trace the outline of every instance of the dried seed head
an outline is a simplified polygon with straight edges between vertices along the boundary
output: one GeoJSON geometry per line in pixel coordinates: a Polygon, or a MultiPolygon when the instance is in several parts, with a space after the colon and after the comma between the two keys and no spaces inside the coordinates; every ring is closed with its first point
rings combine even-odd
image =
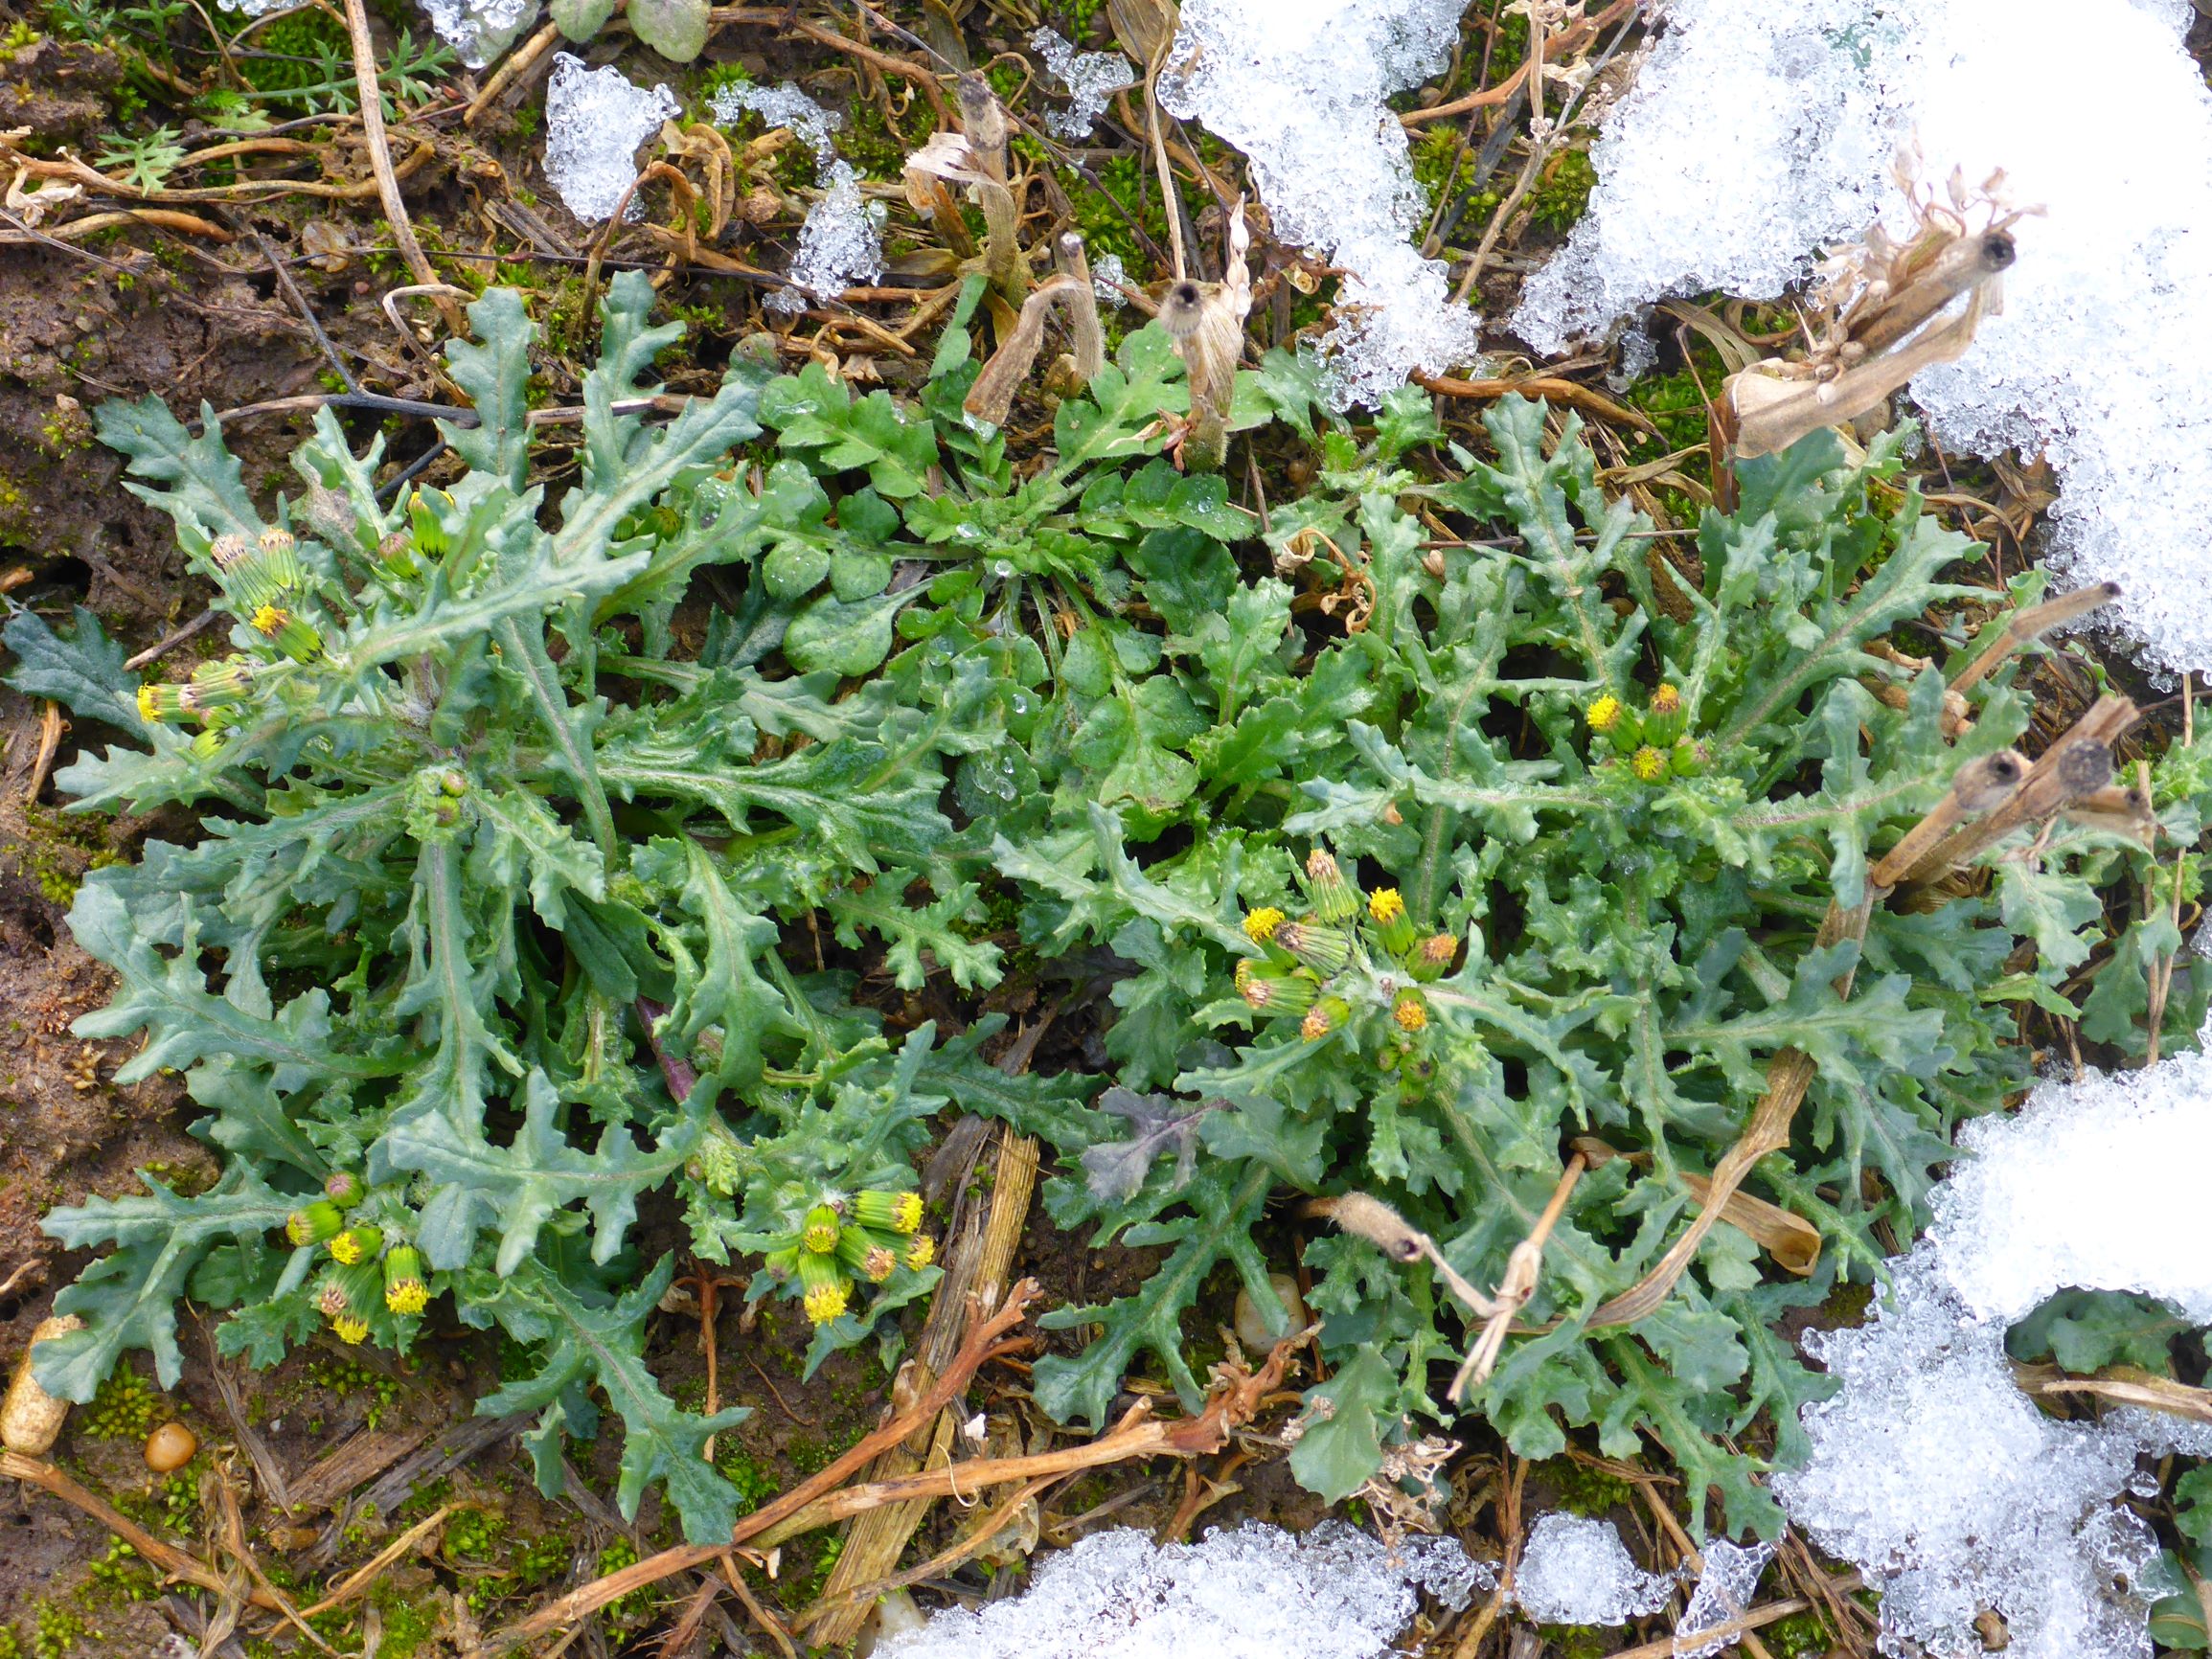
{"type": "Polygon", "coordinates": [[[1950,790],[1961,811],[1972,814],[1985,813],[2000,805],[2016,791],[2029,768],[2026,759],[2016,751],[2008,749],[1982,756],[1963,766],[1953,778],[1950,790]]]}
{"type": "Polygon", "coordinates": [[[1161,299],[1159,320],[1163,329],[1178,342],[1194,336],[1205,319],[1206,296],[1201,284],[1186,279],[1173,284],[1161,299]]]}
{"type": "Polygon", "coordinates": [[[211,557],[219,571],[229,572],[254,554],[254,544],[242,534],[227,533],[215,538],[211,548],[211,557]]]}
{"type": "Polygon", "coordinates": [[[1318,1198],[1306,1205],[1307,1214],[1327,1218],[1342,1230],[1370,1240],[1398,1261],[1410,1262],[1422,1257],[1424,1236],[1387,1204],[1368,1194],[1355,1192],[1334,1198],[1318,1198]]]}

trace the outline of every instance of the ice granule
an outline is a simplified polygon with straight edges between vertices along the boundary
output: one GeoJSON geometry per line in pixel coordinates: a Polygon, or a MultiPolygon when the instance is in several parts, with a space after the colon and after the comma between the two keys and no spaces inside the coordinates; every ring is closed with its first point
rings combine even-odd
{"type": "MultiPolygon", "coordinates": [[[[571,53],[557,54],[546,94],[545,173],[572,215],[581,221],[601,222],[609,218],[637,175],[636,150],[681,108],[665,84],[649,91],[633,84],[612,66],[592,70],[571,53]]],[[[643,207],[633,198],[628,216],[642,216],[643,207]]]]}
{"type": "Polygon", "coordinates": [[[952,1609],[937,1613],[922,1630],[895,1637],[876,1649],[880,1659],[1378,1659],[1412,1619],[1423,1588],[1459,1606],[1481,1576],[1455,1540],[1408,1538],[1396,1557],[1380,1543],[1341,1522],[1327,1521],[1302,1536],[1257,1523],[1210,1532],[1199,1544],[1155,1546],[1147,1534],[1126,1528],[1094,1534],[1038,1564],[1032,1585],[1023,1595],[975,1610],[952,1609]]]}
{"type": "Polygon", "coordinates": [[[1741,1546],[1718,1537],[1702,1546],[1703,1568],[1691,1598],[1677,1624],[1674,1646],[1675,1659],[1708,1659],[1733,1644],[1729,1637],[1696,1642],[1699,1633],[1738,1620],[1749,1609],[1759,1579],[1776,1552],[1771,1542],[1741,1546]]]}
{"type": "Polygon", "coordinates": [[[1174,115],[1197,121],[1243,152],[1277,239],[1316,249],[1341,271],[1334,326],[1321,344],[1329,361],[1328,393],[1335,406],[1373,405],[1418,369],[1439,373],[1474,358],[1477,318],[1448,296],[1445,267],[1413,246],[1425,228],[1427,206],[1412,173],[1405,132],[1383,100],[1419,83],[1445,64],[1464,10],[1461,0],[1187,0],[1159,86],[1161,102],[1174,115]]]}
{"type": "Polygon", "coordinates": [[[1658,1609],[1675,1586],[1673,1578],[1644,1572],[1635,1564],[1613,1523],[1557,1511],[1542,1516],[1529,1534],[1514,1578],[1513,1594],[1519,1606],[1531,1619],[1542,1624],[1581,1625],[1619,1625],[1658,1609]]]}
{"type": "Polygon", "coordinates": [[[508,48],[538,17],[540,0],[422,0],[438,35],[456,52],[464,64],[472,69],[482,68],[508,48]]]}
{"type": "Polygon", "coordinates": [[[843,115],[824,108],[789,80],[774,88],[736,82],[718,90],[710,107],[715,122],[732,125],[744,112],[758,114],[769,128],[787,127],[814,152],[817,172],[832,164],[834,156],[831,134],[842,128],[843,115]]]}
{"type": "Polygon", "coordinates": [[[1078,53],[1071,42],[1048,27],[1038,27],[1028,41],[1040,56],[1048,72],[1068,89],[1072,104],[1066,112],[1048,111],[1043,120],[1048,130],[1061,138],[1088,137],[1098,114],[1104,110],[1114,93],[1135,83],[1136,75],[1129,60],[1116,51],[1078,53]]]}
{"type": "Polygon", "coordinates": [[[2173,1299],[2193,1320],[2212,1317],[2212,1270],[2202,1258],[2191,1184],[2177,1177],[2212,1153],[2212,1060],[2191,1054],[2143,1072],[2040,1086],[2018,1116],[1976,1120],[1960,1137],[1974,1154],[1935,1193],[1935,1229],[1893,1267],[1893,1287],[1867,1327],[1807,1337],[1806,1347],[1841,1384],[1835,1398],[1802,1412],[1813,1453],[1804,1467],[1773,1476],[1773,1489],[1792,1520],[1828,1552],[1855,1562],[1881,1596],[1881,1651],[1979,1659],[1975,1613],[1994,1607],[2009,1627],[2008,1659],[2141,1659],[2151,1653],[2140,1579],[2158,1549],[2146,1525],[2111,1501],[2131,1486],[2142,1456],[2212,1453],[2212,1428],[2129,1408],[2086,1424],[2047,1418],[2016,1384],[2003,1346],[2007,1328],[2059,1288],[2131,1289],[2173,1299]]]}
{"type": "Polygon", "coordinates": [[[1124,262],[1119,254],[1106,253],[1091,263],[1094,291],[1100,304],[1116,307],[1124,307],[1129,303],[1123,288],[1129,283],[1124,262]]]}
{"type": "Polygon", "coordinates": [[[885,216],[882,205],[864,201],[854,168],[839,159],[831,167],[829,187],[808,212],[787,276],[792,286],[773,292],[764,303],[768,309],[795,313],[805,308],[807,295],[818,300],[833,299],[849,286],[874,281],[883,270],[879,233],[885,216]]]}
{"type": "Polygon", "coordinates": [[[1979,454],[2043,451],[2061,482],[2050,561],[2073,581],[2119,580],[2123,620],[2165,667],[2212,670],[2212,405],[2196,385],[2212,350],[2212,97],[2183,48],[2184,0],[1671,0],[1664,34],[1591,154],[1601,181],[1565,249],[1529,284],[1515,327],[1546,352],[1661,296],[1715,289],[1759,299],[1780,293],[1820,244],[1853,237],[1896,200],[1886,176],[1893,147],[1916,139],[1934,180],[1960,165],[1971,183],[2003,167],[2015,201],[2049,210],[2016,226],[2019,261],[2005,277],[2005,305],[1960,361],[1924,371],[1910,390],[1943,443],[1979,454]],[[2126,85],[2125,116],[2079,98],[2080,86],[2126,85]]]}

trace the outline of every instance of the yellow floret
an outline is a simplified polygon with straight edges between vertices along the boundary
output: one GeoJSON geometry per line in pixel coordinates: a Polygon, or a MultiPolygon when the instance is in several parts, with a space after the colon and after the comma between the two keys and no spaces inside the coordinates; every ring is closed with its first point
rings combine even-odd
{"type": "Polygon", "coordinates": [[[1591,730],[1602,733],[1608,731],[1618,722],[1624,709],[1617,698],[1608,693],[1600,696],[1588,706],[1585,712],[1585,720],[1591,730]]]}
{"type": "Polygon", "coordinates": [[[849,1305],[849,1292],[842,1283],[817,1284],[805,1292],[804,1308],[810,1321],[816,1326],[828,1324],[844,1314],[849,1305]]]}
{"type": "Polygon", "coordinates": [[[1255,943],[1264,943],[1272,938],[1277,928],[1285,920],[1285,912],[1275,907],[1263,907],[1249,913],[1244,919],[1243,927],[1248,937],[1255,943]]]}
{"type": "Polygon", "coordinates": [[[1665,753],[1650,745],[1644,745],[1635,750],[1630,759],[1630,768],[1636,778],[1646,784],[1655,783],[1666,777],[1669,769],[1669,761],[1665,753]]]}
{"type": "Polygon", "coordinates": [[[1399,891],[1394,888],[1382,888],[1369,896],[1368,906],[1371,919],[1379,924],[1385,924],[1404,915],[1405,908],[1399,891]]]}

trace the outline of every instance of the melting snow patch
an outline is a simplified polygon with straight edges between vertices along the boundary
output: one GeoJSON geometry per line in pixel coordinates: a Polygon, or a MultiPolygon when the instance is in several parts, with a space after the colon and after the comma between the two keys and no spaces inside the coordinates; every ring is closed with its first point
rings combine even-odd
{"type": "Polygon", "coordinates": [[[1094,292],[1100,304],[1117,307],[1124,307],[1128,303],[1124,288],[1128,282],[1124,261],[1118,254],[1106,253],[1098,257],[1092,263],[1094,292]]]}
{"type": "Polygon", "coordinates": [[[1373,405],[1418,369],[1440,373],[1475,356],[1476,318],[1448,298],[1445,267],[1412,245],[1425,228],[1427,206],[1412,173],[1404,130],[1383,101],[1441,69],[1459,27],[1463,0],[1187,0],[1159,87],[1162,104],[1182,119],[1196,119],[1244,152],[1278,239],[1313,248],[1344,271],[1337,297],[1338,322],[1321,344],[1331,359],[1330,395],[1336,406],[1373,405]]]}
{"type": "Polygon", "coordinates": [[[1049,73],[1068,89],[1073,103],[1066,112],[1047,112],[1044,125],[1060,138],[1088,137],[1097,115],[1105,109],[1113,93],[1135,83],[1136,76],[1129,60],[1116,52],[1077,53],[1071,42],[1048,27],[1039,27],[1030,37],[1030,46],[1039,54],[1049,73]]]}
{"type": "Polygon", "coordinates": [[[1804,273],[1817,246],[1854,236],[1895,199],[1886,178],[1894,148],[1916,138],[1933,176],[1961,165],[1971,181],[2003,167],[2016,201],[2049,209],[2017,227],[2020,261],[2006,277],[2006,304],[1961,362],[1923,372],[1911,390],[1944,442],[1979,453],[2043,450],[2060,477],[2054,561],[2074,580],[2121,581],[2125,621],[2169,667],[2212,670],[2212,405],[2197,394],[2201,363],[2212,359],[2212,99],[2182,45],[2186,0],[1670,0],[1666,31],[1591,156],[1602,180],[1565,250],[1530,283],[1515,327],[1547,352],[1660,296],[1709,289],[1768,297],[1804,273]],[[2085,84],[2127,87],[2124,118],[2078,95],[2085,84]]]}
{"type": "Polygon", "coordinates": [[[835,158],[830,135],[843,126],[843,115],[826,109],[788,80],[774,88],[742,83],[728,84],[717,93],[710,109],[717,123],[732,125],[744,112],[758,114],[769,128],[786,127],[813,150],[818,170],[831,165],[835,158]]]}
{"type": "MultiPolygon", "coordinates": [[[[546,95],[547,133],[544,166],[547,177],[577,220],[599,223],[610,217],[638,174],[635,163],[637,148],[680,111],[678,102],[664,84],[648,91],[631,83],[612,65],[592,71],[571,53],[557,54],[546,95]]],[[[642,206],[632,199],[630,217],[642,215],[642,206]]]]}
{"type": "Polygon", "coordinates": [[[2159,1551],[2146,1524],[2110,1501],[2132,1486],[2140,1456],[2212,1453],[2212,1429],[2131,1409],[2110,1412],[2095,1424],[2064,1423],[2044,1416],[2015,1383],[2004,1351],[2005,1330],[2059,1287],[2134,1290],[2174,1300],[2192,1319],[2212,1319],[2212,1263],[2198,1242],[2200,1207],[2182,1175],[2212,1158],[2212,1059],[2188,1055],[2144,1072],[2041,1087],[2016,1118],[1979,1120],[1961,1136],[1978,1156],[1936,1191],[1932,1234],[1896,1265],[1893,1289],[1870,1326],[1807,1338],[1807,1347],[1842,1384],[1836,1398],[1802,1413],[1813,1447],[1809,1464],[1772,1483],[1791,1518],[1827,1551],[1855,1562],[1881,1593],[1882,1651],[1967,1659],[1983,1651],[1973,1618],[1995,1607],[2010,1628],[2009,1659],[2131,1659],[2150,1655],[2142,1578],[2159,1551]]]}
{"type": "Polygon", "coordinates": [[[1606,1521],[1555,1512],[1542,1516],[1531,1531],[1514,1578],[1513,1595],[1523,1611],[1540,1624],[1616,1626],[1657,1610],[1675,1586],[1673,1578],[1642,1572],[1629,1553],[1615,1526],[1606,1521]]]}
{"type": "Polygon", "coordinates": [[[422,0],[439,36],[455,50],[464,64],[472,69],[481,68],[506,50],[538,15],[540,0],[422,0]]]}
{"type": "Polygon", "coordinates": [[[1379,1659],[1413,1617],[1422,1589],[1452,1607],[1462,1606],[1484,1579],[1484,1570],[1451,1539],[1410,1537],[1395,1557],[1382,1544],[1339,1522],[1330,1521],[1300,1537],[1259,1523],[1209,1533],[1200,1544],[1155,1546],[1147,1534],[1128,1528],[1094,1534],[1038,1564],[1032,1587],[1021,1596],[973,1612],[959,1608],[939,1613],[920,1631],[894,1638],[877,1649],[880,1659],[1379,1659]]]}

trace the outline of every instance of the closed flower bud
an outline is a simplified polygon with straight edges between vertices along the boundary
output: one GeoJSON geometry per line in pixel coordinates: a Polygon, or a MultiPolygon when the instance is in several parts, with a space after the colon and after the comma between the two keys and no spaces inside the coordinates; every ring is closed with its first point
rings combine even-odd
{"type": "Polygon", "coordinates": [[[1393,957],[1401,957],[1413,946],[1418,937],[1417,931],[1397,888],[1384,888],[1370,896],[1368,902],[1369,916],[1376,924],[1383,950],[1393,957]]]}
{"type": "Polygon", "coordinates": [[[1682,736],[1687,717],[1683,699],[1677,688],[1670,684],[1662,684],[1653,693],[1650,700],[1644,735],[1648,741],[1658,746],[1668,746],[1682,736]]]}
{"type": "Polygon", "coordinates": [[[1701,775],[1707,770],[1708,759],[1703,745],[1691,739],[1683,738],[1675,743],[1669,754],[1669,767],[1674,776],[1680,778],[1694,778],[1701,775]]]}
{"type": "Polygon", "coordinates": [[[918,1235],[914,1239],[904,1259],[904,1265],[913,1271],[928,1267],[934,1261],[934,1240],[926,1235],[918,1235]]]}
{"type": "Polygon", "coordinates": [[[1240,992],[1248,1005],[1258,1011],[1272,1016],[1300,1016],[1311,1007],[1318,990],[1318,982],[1311,973],[1303,971],[1288,972],[1266,963],[1246,963],[1240,966],[1240,992]],[[1242,971],[1245,966],[1253,969],[1248,974],[1242,971]]]}
{"type": "Polygon", "coordinates": [[[148,683],[141,687],[137,694],[137,707],[142,718],[149,722],[177,722],[187,718],[193,712],[186,687],[168,683],[148,683]]]}
{"type": "Polygon", "coordinates": [[[378,1228],[365,1225],[352,1228],[333,1237],[329,1242],[329,1250],[335,1261],[349,1265],[376,1260],[382,1249],[382,1235],[378,1228]]]}
{"type": "Polygon", "coordinates": [[[803,1289],[803,1305],[810,1322],[818,1326],[830,1323],[842,1315],[849,1307],[849,1289],[843,1274],[833,1258],[826,1254],[802,1254],[799,1265],[799,1277],[803,1289]]]}
{"type": "Polygon", "coordinates": [[[1668,776],[1670,764],[1669,753],[1647,744],[1640,746],[1633,752],[1630,762],[1631,771],[1638,780],[1647,784],[1656,784],[1668,776]]]}
{"type": "Polygon", "coordinates": [[[335,1320],[348,1314],[348,1305],[344,1288],[335,1277],[324,1279],[318,1290],[316,1303],[318,1310],[327,1319],[335,1320]]]}
{"type": "Polygon", "coordinates": [[[400,1316],[419,1316],[427,1306],[428,1294],[421,1257],[413,1247],[403,1245],[394,1249],[385,1260],[383,1270],[385,1303],[390,1311],[400,1316]]]}
{"type": "Polygon", "coordinates": [[[189,691],[194,713],[201,713],[232,707],[245,700],[253,687],[253,666],[243,657],[233,657],[199,666],[194,671],[189,691]]]}
{"type": "Polygon", "coordinates": [[[1448,933],[1440,933],[1423,939],[1407,965],[1416,979],[1426,981],[1441,977],[1449,967],[1457,953],[1459,942],[1457,936],[1448,933]]]}
{"type": "Polygon", "coordinates": [[[866,1226],[889,1229],[901,1235],[911,1235],[919,1229],[923,1218],[923,1199],[918,1192],[896,1193],[866,1191],[859,1193],[855,1202],[855,1218],[866,1226]]]}
{"type": "Polygon", "coordinates": [[[1247,914],[1243,921],[1243,930],[1254,943],[1264,943],[1270,940],[1285,920],[1285,912],[1275,907],[1262,907],[1247,914]]]}
{"type": "Polygon", "coordinates": [[[1315,848],[1310,852],[1306,865],[1307,889],[1313,902],[1316,917],[1323,922],[1335,923],[1351,920],[1359,908],[1359,895],[1345,876],[1335,858],[1325,849],[1315,848]]]}
{"type": "Polygon", "coordinates": [[[1318,1001],[1306,1015],[1301,1025],[1301,1035],[1308,1040],[1316,1040],[1340,1028],[1349,1017],[1349,1006],[1342,998],[1331,996],[1318,1001]]]}
{"type": "Polygon", "coordinates": [[[1283,923],[1276,931],[1274,943],[1301,962],[1325,977],[1339,971],[1346,965],[1350,950],[1350,935],[1340,926],[1303,921],[1283,923]]]}
{"type": "Polygon", "coordinates": [[[195,734],[190,745],[190,751],[194,758],[203,761],[213,760],[221,752],[225,739],[225,733],[218,729],[208,729],[195,734]]]}
{"type": "Polygon", "coordinates": [[[342,1209],[349,1209],[357,1204],[366,1196],[367,1187],[361,1177],[353,1172],[341,1170],[333,1173],[327,1178],[324,1184],[325,1197],[342,1209]]]}
{"type": "Polygon", "coordinates": [[[272,526],[262,531],[258,541],[257,550],[270,579],[279,588],[290,589],[302,586],[303,579],[296,553],[297,539],[291,532],[282,527],[272,526]]]}
{"type": "Polygon", "coordinates": [[[210,557],[219,572],[228,575],[253,557],[255,549],[252,541],[241,534],[226,533],[216,537],[210,549],[210,557]]]}
{"type": "Polygon", "coordinates": [[[807,1252],[826,1256],[835,1251],[841,1227],[841,1219],[836,1210],[828,1204],[819,1204],[809,1212],[803,1224],[802,1242],[807,1252]]]}
{"type": "Polygon", "coordinates": [[[412,577],[418,573],[419,567],[414,557],[411,537],[404,531],[392,531],[380,538],[377,547],[378,561],[393,575],[403,578],[412,577]]]}
{"type": "Polygon", "coordinates": [[[286,1235],[294,1245],[303,1247],[326,1242],[345,1229],[344,1217],[335,1203],[320,1198],[291,1213],[286,1221],[286,1235]]]}
{"type": "Polygon", "coordinates": [[[898,1265],[898,1251],[892,1242],[860,1227],[849,1227],[840,1239],[836,1257],[851,1272],[876,1284],[887,1280],[898,1265]]]}
{"type": "Polygon", "coordinates": [[[1425,1029],[1427,1022],[1427,1013],[1425,1002],[1420,993],[1409,989],[1401,992],[1394,1003],[1393,1016],[1397,1024],[1407,1033],[1417,1033],[1425,1029]]]}
{"type": "Polygon", "coordinates": [[[309,662],[320,652],[322,644],[320,634],[313,625],[284,607],[263,602],[256,607],[250,619],[251,627],[269,641],[283,653],[296,662],[309,662]]]}
{"type": "Polygon", "coordinates": [[[1679,713],[1684,705],[1678,689],[1672,684],[1662,683],[1653,693],[1650,700],[1649,709],[1653,716],[1668,716],[1679,713]]]}

